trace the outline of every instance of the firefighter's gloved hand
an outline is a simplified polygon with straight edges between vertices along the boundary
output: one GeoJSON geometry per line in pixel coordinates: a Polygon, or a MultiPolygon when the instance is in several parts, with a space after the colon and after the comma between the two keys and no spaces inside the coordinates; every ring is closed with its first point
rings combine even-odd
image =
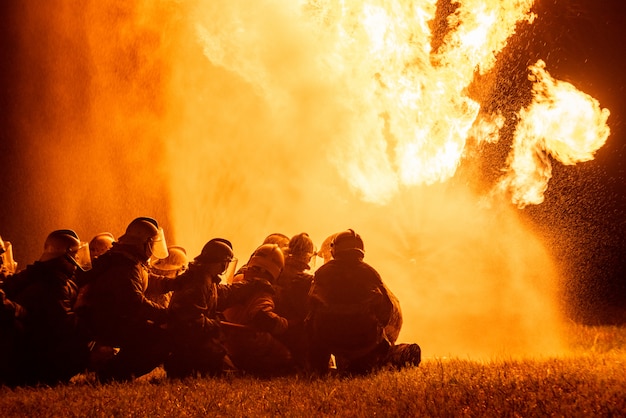
{"type": "Polygon", "coordinates": [[[213,319],[205,318],[203,323],[203,327],[206,333],[211,336],[214,337],[219,337],[221,330],[220,321],[216,319],[213,319]]]}

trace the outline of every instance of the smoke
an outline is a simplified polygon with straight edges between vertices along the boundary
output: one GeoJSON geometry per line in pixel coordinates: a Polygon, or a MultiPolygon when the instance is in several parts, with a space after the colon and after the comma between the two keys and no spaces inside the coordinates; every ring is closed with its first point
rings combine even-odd
{"type": "MultiPolygon", "coordinates": [[[[24,185],[35,194],[19,196],[24,207],[46,207],[33,213],[38,225],[31,228],[42,241],[49,230],[71,226],[85,239],[107,229],[118,236],[135,216],[155,216],[166,228],[169,243],[184,246],[193,258],[213,236],[231,239],[242,263],[268,233],[280,232],[290,236],[307,231],[319,246],[328,235],[352,227],[365,239],[366,261],[376,268],[402,303],[405,324],[399,340],[422,344],[425,356],[456,356],[533,355],[559,350],[558,307],[554,301],[557,273],[545,248],[507,203],[495,201],[486,206],[469,188],[470,178],[429,186],[396,186],[380,204],[369,200],[346,178],[364,172],[389,176],[379,183],[367,182],[373,194],[384,194],[393,174],[386,161],[371,156],[391,152],[384,134],[373,138],[371,132],[385,132],[385,119],[373,105],[380,98],[361,87],[372,83],[360,69],[360,57],[343,56],[333,46],[337,37],[366,36],[356,30],[348,34],[333,29],[339,1],[255,1],[232,0],[160,1],[120,5],[113,1],[87,2],[83,10],[51,7],[23,18],[31,27],[46,27],[48,42],[33,61],[47,70],[24,78],[40,79],[50,95],[38,101],[35,95],[22,96],[22,103],[35,106],[53,121],[53,127],[39,121],[19,132],[28,143],[22,163],[28,179],[24,185]],[[67,65],[79,75],[68,78],[67,65]]],[[[34,59],[21,55],[20,66],[27,67],[34,59]]],[[[25,45],[36,45],[41,37],[33,35],[25,45]]]]}

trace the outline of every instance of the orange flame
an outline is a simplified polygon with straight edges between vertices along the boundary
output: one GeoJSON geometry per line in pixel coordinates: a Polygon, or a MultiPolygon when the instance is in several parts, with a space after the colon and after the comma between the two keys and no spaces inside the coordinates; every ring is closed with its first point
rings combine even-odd
{"type": "MultiPolygon", "coordinates": [[[[432,38],[428,23],[435,15],[437,1],[406,2],[378,1],[306,2],[302,10],[292,9],[285,12],[297,14],[320,44],[297,46],[274,39],[277,49],[301,56],[295,49],[306,48],[313,58],[302,63],[328,75],[327,82],[345,93],[342,105],[351,112],[347,122],[349,136],[333,143],[329,155],[343,178],[366,201],[385,204],[403,187],[443,182],[454,176],[465,151],[467,139],[472,136],[480,142],[495,142],[504,123],[501,115],[479,116],[480,104],[470,98],[466,92],[476,73],[484,74],[494,67],[497,55],[507,43],[520,22],[533,22],[535,16],[531,11],[534,0],[510,2],[473,0],[456,2],[457,10],[447,18],[450,29],[438,51],[433,53],[430,43],[432,38]]],[[[282,72],[271,72],[268,51],[261,51],[248,56],[238,54],[242,49],[254,51],[258,33],[267,28],[238,26],[240,20],[223,19],[235,26],[211,30],[201,25],[198,30],[208,59],[241,75],[273,103],[289,109],[289,92],[296,84],[307,80],[292,80],[282,72]]],[[[523,132],[545,125],[538,103],[520,114],[520,126],[507,176],[495,190],[512,192],[512,201],[520,206],[530,203],[539,203],[549,175],[546,158],[532,158],[522,148],[529,148],[528,140],[522,141],[523,132]],[[525,171],[523,160],[530,159],[535,163],[525,171]]],[[[605,141],[609,131],[605,121],[609,111],[599,109],[596,103],[596,111],[605,116],[583,119],[591,124],[590,135],[595,135],[594,151],[605,141]]],[[[539,86],[535,88],[535,97],[550,95],[565,84],[552,81],[549,88],[539,64],[531,68],[539,86]]],[[[574,145],[580,142],[574,138],[560,142],[569,141],[568,150],[552,145],[549,151],[552,156],[576,153],[574,145]]],[[[584,128],[580,122],[579,129],[557,134],[561,137],[578,134],[584,128]]],[[[575,112],[587,112],[588,106],[569,112],[578,121],[584,120],[575,112]]],[[[567,165],[584,159],[565,157],[562,161],[567,165]]],[[[581,97],[585,94],[572,92],[573,96],[581,97]]],[[[562,106],[554,100],[554,109],[562,106]]],[[[542,136],[553,136],[546,131],[542,136]]]]}
{"type": "Polygon", "coordinates": [[[535,65],[530,67],[532,73],[530,79],[534,81],[533,92],[533,102],[525,109],[519,110],[520,122],[515,133],[513,149],[507,160],[509,168],[507,173],[499,182],[497,189],[501,191],[507,191],[511,194],[513,202],[520,207],[530,204],[539,204],[543,202],[544,196],[551,173],[550,156],[564,164],[570,165],[593,159],[594,152],[604,145],[610,133],[607,121],[610,111],[601,108],[595,99],[579,91],[571,84],[553,79],[545,70],[545,63],[541,60],[535,65]]]}

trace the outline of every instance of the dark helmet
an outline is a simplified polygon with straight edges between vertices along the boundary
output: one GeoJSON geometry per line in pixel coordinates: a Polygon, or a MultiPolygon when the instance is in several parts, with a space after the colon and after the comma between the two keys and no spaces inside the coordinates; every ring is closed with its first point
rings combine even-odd
{"type": "Polygon", "coordinates": [[[76,254],[80,248],[81,244],[77,234],[72,230],[64,229],[62,230],[56,230],[50,233],[47,237],[44,244],[44,250],[39,261],[45,262],[46,261],[70,254],[76,254]]]}
{"type": "Polygon", "coordinates": [[[200,254],[193,260],[200,264],[206,264],[214,262],[221,262],[230,263],[233,259],[234,255],[232,245],[228,240],[221,238],[214,238],[207,242],[204,246],[200,254]]]}
{"type": "Polygon", "coordinates": [[[290,256],[305,260],[307,261],[316,254],[315,246],[311,238],[307,233],[303,232],[294,236],[290,239],[288,249],[288,253],[290,256]]]}
{"type": "Polygon", "coordinates": [[[359,234],[357,234],[353,229],[348,229],[348,230],[338,233],[331,242],[331,253],[334,259],[335,258],[354,254],[357,258],[364,258],[364,244],[359,234]]]}
{"type": "Polygon", "coordinates": [[[147,245],[148,252],[146,255],[148,258],[153,255],[157,258],[166,258],[168,254],[163,231],[159,226],[155,219],[148,217],[138,217],[131,222],[127,227],[125,233],[117,240],[123,244],[129,244],[145,250],[147,245]]]}
{"type": "Polygon", "coordinates": [[[68,229],[54,231],[49,234],[44,244],[44,250],[39,261],[44,262],[61,257],[65,257],[67,261],[71,263],[82,270],[91,267],[89,256],[88,247],[85,243],[82,243],[75,231],[68,229]]]}
{"type": "Polygon", "coordinates": [[[248,262],[248,267],[258,267],[268,272],[275,281],[278,278],[284,267],[284,254],[277,244],[264,244],[257,248],[248,262]]]}

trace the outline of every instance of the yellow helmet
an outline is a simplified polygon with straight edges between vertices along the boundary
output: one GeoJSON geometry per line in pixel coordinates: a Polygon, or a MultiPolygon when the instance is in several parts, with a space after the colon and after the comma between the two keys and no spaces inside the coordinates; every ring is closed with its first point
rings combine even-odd
{"type": "Polygon", "coordinates": [[[115,240],[114,236],[109,232],[104,232],[98,234],[93,237],[89,243],[89,249],[91,257],[95,259],[110,249],[112,245],[115,240]]]}
{"type": "Polygon", "coordinates": [[[264,244],[257,248],[248,262],[248,266],[252,267],[256,266],[268,272],[275,281],[278,278],[284,267],[284,255],[278,245],[274,244],[264,244]]]}
{"type": "Polygon", "coordinates": [[[168,246],[168,256],[163,259],[154,259],[150,261],[150,266],[154,273],[166,276],[176,275],[186,270],[188,265],[188,259],[185,248],[179,246],[168,246]]]}

